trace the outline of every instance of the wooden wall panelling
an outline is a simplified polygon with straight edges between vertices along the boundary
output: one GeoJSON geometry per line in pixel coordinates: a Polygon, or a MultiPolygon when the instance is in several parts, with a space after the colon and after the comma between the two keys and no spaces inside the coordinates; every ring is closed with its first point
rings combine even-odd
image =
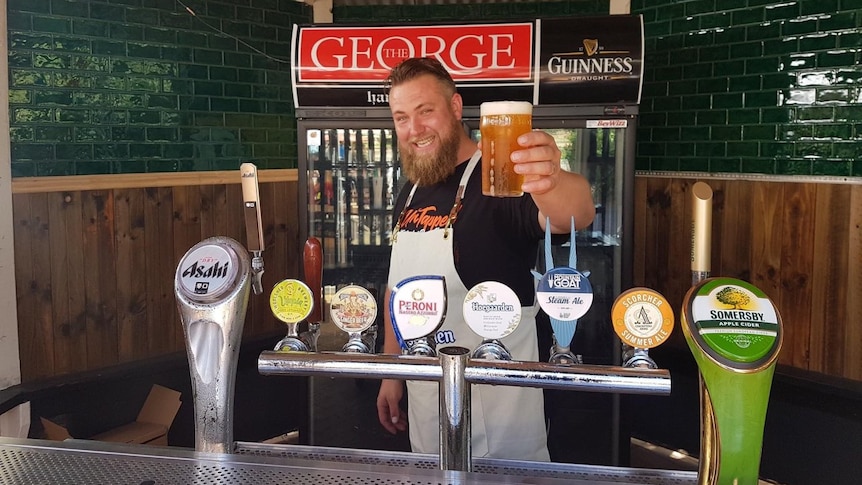
{"type": "Polygon", "coordinates": [[[775,301],[781,313],[784,335],[783,350],[778,358],[780,363],[804,369],[809,368],[809,352],[811,317],[811,277],[813,264],[815,221],[816,185],[805,183],[783,183],[782,234],[779,244],[772,245],[772,254],[779,248],[780,260],[780,293],[775,301]]]}
{"type": "MultiPolygon", "coordinates": [[[[660,244],[666,248],[668,269],[665,284],[667,289],[665,294],[678,316],[681,310],[684,297],[691,284],[691,200],[690,189],[693,181],[682,179],[671,179],[667,189],[670,202],[668,225],[664,233],[664,237],[660,244]]],[[[688,348],[680,327],[671,337],[674,344],[681,347],[688,348]]]]}
{"type": "Polygon", "coordinates": [[[82,281],[86,302],[86,352],[88,369],[95,369],[118,363],[118,354],[116,259],[114,220],[114,200],[112,191],[98,190],[94,191],[79,192],[82,203],[82,252],[85,263],[83,270],[82,281]]]}
{"type": "MultiPolygon", "coordinates": [[[[200,241],[200,229],[198,220],[200,199],[192,194],[199,193],[197,186],[179,186],[172,189],[173,196],[172,200],[173,226],[174,237],[173,242],[173,264],[175,269],[183,255],[193,246],[200,241]]],[[[175,337],[178,343],[181,342],[184,349],[184,335],[182,326],[178,320],[175,332],[175,337]]]]}
{"type": "Polygon", "coordinates": [[[753,185],[752,204],[751,208],[754,212],[754,223],[752,224],[750,257],[751,277],[750,282],[762,290],[775,302],[779,301],[780,293],[781,240],[783,232],[783,214],[782,207],[784,200],[784,183],[760,183],[753,185]]]}
{"type": "Polygon", "coordinates": [[[844,313],[847,307],[846,294],[847,289],[849,224],[847,215],[850,199],[850,187],[843,185],[818,185],[816,203],[814,248],[821,248],[814,252],[812,279],[812,304],[810,312],[811,325],[810,360],[810,370],[842,376],[844,358],[843,328],[851,323],[851,316],[844,313]]]}
{"type": "Polygon", "coordinates": [[[145,224],[143,189],[114,189],[115,209],[115,225],[117,260],[116,274],[117,282],[118,338],[118,354],[120,363],[144,358],[150,355],[147,321],[147,298],[146,255],[147,247],[144,228],[145,224]]]}
{"type": "Polygon", "coordinates": [[[172,242],[174,238],[172,189],[168,188],[147,188],[142,190],[144,195],[144,235],[146,243],[144,274],[146,281],[147,306],[148,352],[157,355],[183,349],[182,330],[177,333],[177,327],[181,327],[173,291],[173,282],[178,260],[175,256],[172,242]]]}
{"type": "Polygon", "coordinates": [[[667,252],[662,250],[665,246],[661,243],[667,237],[661,232],[666,230],[668,226],[670,199],[666,191],[668,179],[653,178],[647,180],[646,192],[647,222],[646,233],[642,240],[645,247],[644,251],[646,264],[642,285],[660,290],[666,286],[658,283],[667,279],[668,263],[667,252]]]}
{"type": "Polygon", "coordinates": [[[751,281],[749,260],[752,223],[756,211],[752,205],[752,182],[736,181],[730,182],[722,181],[721,189],[713,196],[718,199],[715,203],[721,207],[720,217],[713,218],[713,226],[721,229],[717,231],[718,239],[713,239],[713,254],[718,256],[718,262],[714,264],[712,274],[716,276],[731,277],[751,281]]]}
{"type": "Polygon", "coordinates": [[[50,251],[48,241],[47,196],[43,194],[33,196],[29,195],[13,195],[13,215],[15,222],[15,239],[17,295],[20,361],[22,382],[54,375],[53,335],[54,331],[51,311],[50,264],[50,251]]]}
{"type": "Polygon", "coordinates": [[[51,304],[54,333],[53,343],[55,360],[55,373],[65,373],[82,371],[87,368],[86,342],[85,293],[82,283],[84,262],[82,248],[83,236],[80,192],[55,192],[48,195],[49,225],[49,241],[51,260],[51,304]]]}
{"type": "Polygon", "coordinates": [[[848,246],[847,309],[845,313],[845,319],[848,324],[845,342],[846,349],[844,367],[846,377],[862,380],[862,320],[860,316],[862,312],[862,184],[852,186],[849,210],[849,237],[848,246]]]}

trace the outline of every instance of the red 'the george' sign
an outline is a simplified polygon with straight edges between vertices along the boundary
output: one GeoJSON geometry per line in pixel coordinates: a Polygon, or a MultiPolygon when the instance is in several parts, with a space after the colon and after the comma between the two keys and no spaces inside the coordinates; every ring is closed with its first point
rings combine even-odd
{"type": "Polygon", "coordinates": [[[455,81],[529,81],[533,79],[533,22],[479,25],[408,26],[386,27],[320,27],[301,29],[299,37],[299,48],[294,51],[298,57],[294,63],[299,83],[367,82],[379,83],[387,77],[391,69],[403,59],[414,57],[435,57],[446,67],[455,81]]]}

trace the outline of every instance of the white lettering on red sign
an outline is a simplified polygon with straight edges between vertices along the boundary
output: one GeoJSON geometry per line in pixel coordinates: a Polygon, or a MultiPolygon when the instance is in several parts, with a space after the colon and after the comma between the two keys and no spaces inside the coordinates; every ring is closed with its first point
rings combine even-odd
{"type": "Polygon", "coordinates": [[[456,82],[462,80],[505,80],[530,81],[533,75],[533,23],[508,23],[503,24],[406,27],[365,27],[345,28],[313,27],[300,29],[297,66],[299,82],[350,81],[378,82],[385,79],[393,67],[406,58],[415,57],[433,57],[443,64],[456,82]]]}

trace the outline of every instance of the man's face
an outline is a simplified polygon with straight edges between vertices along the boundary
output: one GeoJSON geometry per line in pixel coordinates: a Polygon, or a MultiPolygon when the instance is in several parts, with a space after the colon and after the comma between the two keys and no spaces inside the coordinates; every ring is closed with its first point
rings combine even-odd
{"type": "Polygon", "coordinates": [[[411,182],[423,185],[431,185],[441,182],[451,175],[458,162],[457,157],[460,139],[460,118],[461,112],[460,95],[447,96],[438,80],[430,75],[424,75],[392,88],[389,95],[389,100],[405,173],[411,182]]]}

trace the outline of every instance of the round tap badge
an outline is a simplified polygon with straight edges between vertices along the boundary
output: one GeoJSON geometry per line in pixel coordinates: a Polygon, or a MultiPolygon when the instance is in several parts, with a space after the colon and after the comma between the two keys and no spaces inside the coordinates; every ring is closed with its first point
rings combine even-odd
{"type": "Polygon", "coordinates": [[[284,322],[290,324],[298,323],[308,317],[311,312],[313,305],[313,294],[307,285],[299,280],[287,279],[276,284],[272,291],[270,298],[270,307],[275,317],[284,322]]]}
{"type": "Polygon", "coordinates": [[[623,343],[635,348],[646,349],[656,347],[669,338],[673,329],[674,321],[673,310],[661,294],[651,289],[636,287],[622,293],[616,300],[612,308],[612,320],[615,331],[623,343]]]}
{"type": "Polygon", "coordinates": [[[398,339],[402,344],[406,341],[424,337],[436,331],[442,324],[445,318],[447,307],[447,296],[444,276],[415,276],[401,281],[391,290],[390,303],[390,313],[398,339]]]}
{"type": "Polygon", "coordinates": [[[485,339],[499,339],[507,336],[515,330],[520,322],[522,309],[517,295],[507,286],[498,282],[488,281],[478,284],[468,291],[463,304],[463,313],[465,321],[474,332],[485,339]]]}
{"type": "Polygon", "coordinates": [[[704,281],[699,287],[692,288],[693,296],[687,317],[688,330],[705,344],[705,349],[713,358],[720,357],[738,365],[756,367],[769,363],[777,357],[781,342],[780,318],[773,303],[761,290],[747,282],[732,278],[715,278],[704,281]]]}
{"type": "Polygon", "coordinates": [[[228,285],[235,281],[237,273],[237,263],[232,256],[228,247],[215,244],[203,244],[188,253],[182,261],[178,270],[180,282],[185,293],[190,297],[208,299],[220,296],[223,291],[229,290],[228,285]]]}
{"type": "Polygon", "coordinates": [[[540,281],[536,291],[540,307],[551,317],[563,321],[572,321],[581,318],[591,307],[593,300],[593,290],[587,277],[571,267],[558,267],[552,269],[545,274],[540,281]]]}
{"type": "Polygon", "coordinates": [[[337,291],[332,297],[330,308],[330,316],[337,327],[346,332],[351,333],[362,332],[373,325],[377,316],[377,303],[373,295],[366,289],[357,285],[348,285],[337,291]]]}

